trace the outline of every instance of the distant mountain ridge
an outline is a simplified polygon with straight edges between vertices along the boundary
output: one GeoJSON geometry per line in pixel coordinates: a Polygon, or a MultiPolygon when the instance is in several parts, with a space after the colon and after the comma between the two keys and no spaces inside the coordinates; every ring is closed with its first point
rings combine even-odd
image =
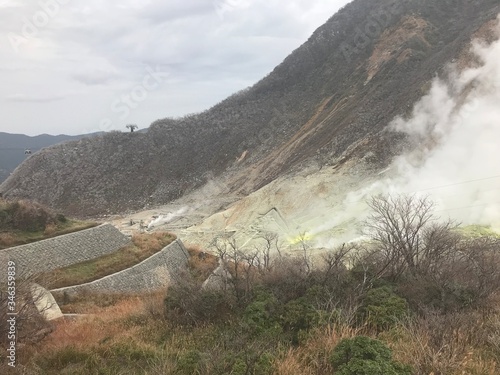
{"type": "Polygon", "coordinates": [[[15,168],[30,156],[25,154],[25,151],[29,149],[33,153],[34,153],[42,149],[62,142],[80,139],[92,135],[79,135],[75,136],[63,135],[53,135],[43,134],[35,136],[29,136],[22,134],[13,134],[4,132],[0,132],[0,184],[15,170],[15,168]]]}
{"type": "Polygon", "coordinates": [[[342,163],[358,155],[370,155],[370,162],[374,169],[383,168],[405,145],[403,136],[382,131],[394,117],[407,114],[415,103],[427,92],[430,82],[437,73],[445,74],[446,65],[460,56],[470,43],[475,33],[500,13],[500,3],[496,0],[356,0],[343,8],[267,76],[252,87],[228,98],[205,112],[180,119],[163,119],[154,122],[146,133],[109,133],[90,139],[84,139],[44,149],[22,164],[14,174],[0,186],[0,191],[7,196],[19,198],[29,197],[70,214],[91,215],[116,212],[169,202],[213,180],[223,181],[229,192],[246,195],[291,171],[302,168],[307,163],[331,164],[342,163]]]}

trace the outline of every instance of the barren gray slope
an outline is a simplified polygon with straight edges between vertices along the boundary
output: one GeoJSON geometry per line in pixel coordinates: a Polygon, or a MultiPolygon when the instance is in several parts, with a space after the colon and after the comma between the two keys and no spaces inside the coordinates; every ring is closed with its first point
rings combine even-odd
{"type": "Polygon", "coordinates": [[[476,31],[500,12],[500,4],[493,0],[403,0],[355,0],[318,29],[308,41],[294,52],[270,74],[250,89],[229,98],[204,113],[178,120],[159,120],[144,134],[109,133],[95,139],[78,141],[46,149],[30,158],[0,188],[7,197],[33,198],[70,214],[91,215],[142,208],[147,204],[166,203],[224,173],[230,176],[228,185],[232,191],[248,194],[313,157],[327,164],[351,147],[353,156],[356,152],[355,144],[363,148],[363,152],[372,151],[374,168],[382,167],[398,149],[402,139],[397,137],[382,137],[378,134],[397,115],[405,114],[426,90],[428,82],[449,62],[457,57],[476,31]]]}

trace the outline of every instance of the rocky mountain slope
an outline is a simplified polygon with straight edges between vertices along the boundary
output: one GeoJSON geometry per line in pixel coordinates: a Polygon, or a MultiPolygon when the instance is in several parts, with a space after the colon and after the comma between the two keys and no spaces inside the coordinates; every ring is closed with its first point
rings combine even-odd
{"type": "Polygon", "coordinates": [[[67,141],[79,139],[91,135],[81,135],[77,136],[59,135],[56,136],[44,134],[36,136],[28,136],[20,134],[12,134],[0,132],[0,184],[15,170],[15,168],[29,156],[25,154],[25,151],[29,149],[33,154],[43,148],[47,147],[67,141]]]}
{"type": "Polygon", "coordinates": [[[335,15],[266,77],[252,87],[232,96],[205,112],[180,119],[165,119],[154,122],[146,133],[108,133],[92,139],[84,139],[45,149],[34,155],[21,165],[11,177],[0,186],[0,192],[8,197],[32,198],[70,214],[89,215],[121,212],[169,202],[206,185],[210,194],[243,197],[261,188],[278,178],[312,165],[329,168],[357,164],[351,161],[364,158],[364,172],[379,172],[407,145],[404,134],[383,131],[396,116],[409,114],[414,104],[429,90],[431,81],[436,74],[446,75],[446,65],[454,59],[467,62],[464,56],[473,37],[500,13],[500,4],[495,0],[383,0],[377,1],[355,0],[335,15]],[[209,188],[215,182],[220,188],[209,188]]]}

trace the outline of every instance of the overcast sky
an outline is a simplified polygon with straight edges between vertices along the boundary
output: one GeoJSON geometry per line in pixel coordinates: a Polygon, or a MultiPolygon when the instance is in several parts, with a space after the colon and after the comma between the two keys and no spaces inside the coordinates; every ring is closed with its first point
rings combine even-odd
{"type": "Polygon", "coordinates": [[[135,123],[142,129],[158,118],[175,117],[204,110],[233,93],[252,85],[267,74],[345,4],[348,0],[136,0],[113,1],[93,0],[80,1],[61,0],[0,0],[0,131],[33,135],[44,133],[53,134],[76,134],[125,128],[126,124],[135,123]]]}

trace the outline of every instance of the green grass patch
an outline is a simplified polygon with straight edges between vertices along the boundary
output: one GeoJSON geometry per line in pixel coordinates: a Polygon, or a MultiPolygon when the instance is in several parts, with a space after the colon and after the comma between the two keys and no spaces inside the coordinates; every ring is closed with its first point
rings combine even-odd
{"type": "Polygon", "coordinates": [[[47,273],[43,274],[40,279],[45,281],[44,285],[48,285],[52,289],[65,287],[90,282],[123,270],[133,266],[148,258],[161,250],[176,239],[174,234],[162,232],[158,232],[150,234],[135,234],[132,239],[132,244],[121,249],[111,254],[88,261],[76,264],[47,273]]]}
{"type": "Polygon", "coordinates": [[[456,230],[461,234],[466,237],[470,238],[489,237],[500,238],[500,232],[494,230],[491,226],[473,225],[467,225],[469,226],[460,227],[456,230]]]}
{"type": "Polygon", "coordinates": [[[58,223],[58,225],[48,226],[45,230],[33,231],[12,230],[3,232],[0,233],[0,250],[16,246],[32,243],[38,241],[76,232],[95,227],[99,225],[99,223],[73,220],[68,220],[63,223],[58,223]]]}
{"type": "Polygon", "coordinates": [[[8,201],[0,198],[0,250],[15,246],[26,244],[61,235],[75,232],[94,227],[99,223],[93,222],[70,220],[63,215],[54,213],[47,208],[35,202],[22,200],[18,201],[8,201]]]}

